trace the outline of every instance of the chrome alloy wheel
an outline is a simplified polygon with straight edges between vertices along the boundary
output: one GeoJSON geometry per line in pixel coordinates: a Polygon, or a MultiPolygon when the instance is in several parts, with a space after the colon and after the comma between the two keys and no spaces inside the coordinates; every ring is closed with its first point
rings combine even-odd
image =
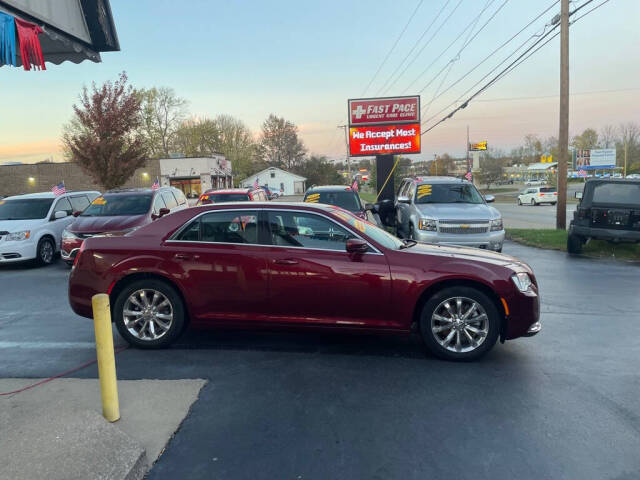
{"type": "Polygon", "coordinates": [[[436,341],[446,350],[456,353],[470,352],[478,348],[484,341],[488,334],[489,328],[489,320],[485,310],[480,303],[472,299],[464,297],[453,297],[445,300],[436,307],[431,319],[431,328],[436,341]]]}
{"type": "Polygon", "coordinates": [[[53,261],[54,253],[54,248],[51,241],[46,240],[41,242],[39,255],[41,259],[44,264],[48,264],[53,261]]]}
{"type": "Polygon", "coordinates": [[[173,307],[171,303],[165,295],[159,291],[152,289],[142,289],[134,292],[128,297],[124,304],[123,313],[124,324],[130,334],[139,339],[149,341],[156,340],[164,336],[171,327],[173,320],[173,307]]]}

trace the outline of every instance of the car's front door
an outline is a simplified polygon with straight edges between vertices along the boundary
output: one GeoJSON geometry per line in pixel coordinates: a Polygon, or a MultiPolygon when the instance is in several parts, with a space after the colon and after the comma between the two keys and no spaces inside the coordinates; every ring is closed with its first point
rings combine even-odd
{"type": "Polygon", "coordinates": [[[204,213],[193,220],[173,239],[166,242],[163,248],[170,249],[170,256],[177,265],[179,273],[183,278],[183,284],[187,285],[185,294],[188,298],[190,313],[201,320],[211,320],[241,322],[260,321],[265,315],[267,299],[267,261],[265,257],[265,246],[258,243],[258,209],[248,210],[223,210],[204,213]]]}
{"type": "Polygon", "coordinates": [[[49,220],[49,229],[54,233],[56,241],[56,248],[60,248],[60,241],[63,230],[74,221],[72,205],[67,197],[62,197],[57,200],[53,207],[49,220]],[[55,219],[55,214],[60,211],[66,212],[67,216],[59,219],[55,219]]]}
{"type": "Polygon", "coordinates": [[[401,326],[395,319],[390,305],[391,289],[390,269],[384,255],[373,248],[369,252],[361,254],[351,254],[346,252],[346,241],[358,236],[326,216],[306,211],[272,209],[266,211],[271,245],[267,246],[266,256],[269,275],[269,312],[273,323],[299,323],[332,326],[391,328],[401,326]]]}

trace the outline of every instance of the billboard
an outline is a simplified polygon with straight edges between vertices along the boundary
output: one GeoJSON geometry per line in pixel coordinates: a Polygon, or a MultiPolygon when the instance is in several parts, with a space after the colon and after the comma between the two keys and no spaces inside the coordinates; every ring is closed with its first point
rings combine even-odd
{"type": "Polygon", "coordinates": [[[474,151],[482,151],[487,150],[487,141],[483,141],[483,142],[474,143],[470,144],[470,146],[469,150],[474,151]]]}
{"type": "Polygon", "coordinates": [[[353,126],[391,124],[420,122],[420,96],[408,96],[404,97],[390,97],[355,99],[348,100],[349,114],[349,126],[353,126]]]}
{"type": "Polygon", "coordinates": [[[573,170],[590,170],[612,168],[616,167],[616,149],[577,149],[573,151],[573,170]]]}
{"type": "Polygon", "coordinates": [[[359,127],[351,127],[349,130],[349,152],[350,156],[365,156],[408,153],[421,153],[420,138],[420,123],[412,123],[414,124],[396,125],[386,125],[359,127]]]}
{"type": "Polygon", "coordinates": [[[421,153],[420,138],[421,133],[420,116],[420,96],[406,96],[404,97],[395,97],[352,99],[348,101],[349,113],[349,156],[355,156],[392,155],[396,154],[421,153]]]}

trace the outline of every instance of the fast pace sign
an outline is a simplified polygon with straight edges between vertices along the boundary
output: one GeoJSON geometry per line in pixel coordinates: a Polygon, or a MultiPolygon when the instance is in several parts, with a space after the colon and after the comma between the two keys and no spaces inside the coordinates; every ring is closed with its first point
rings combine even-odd
{"type": "Polygon", "coordinates": [[[408,96],[406,97],[395,97],[356,99],[348,100],[349,114],[349,156],[365,156],[410,153],[421,153],[420,138],[421,131],[420,118],[420,96],[408,96]]]}

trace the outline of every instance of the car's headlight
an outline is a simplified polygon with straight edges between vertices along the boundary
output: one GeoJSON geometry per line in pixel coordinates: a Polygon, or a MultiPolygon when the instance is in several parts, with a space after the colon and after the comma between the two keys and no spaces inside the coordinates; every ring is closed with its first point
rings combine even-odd
{"type": "Polygon", "coordinates": [[[71,232],[65,229],[62,233],[62,239],[65,240],[71,240],[79,238],[78,236],[71,232]]]}
{"type": "Polygon", "coordinates": [[[30,231],[28,230],[26,231],[22,231],[10,233],[7,237],[8,242],[9,241],[18,241],[25,240],[30,238],[30,231]]]}
{"type": "Polygon", "coordinates": [[[419,229],[421,230],[432,231],[436,231],[437,229],[437,224],[436,220],[432,219],[425,218],[421,218],[419,221],[419,229]]]}
{"type": "Polygon", "coordinates": [[[490,231],[499,231],[503,230],[503,222],[502,218],[498,218],[498,219],[491,220],[490,225],[490,231]]]}
{"type": "Polygon", "coordinates": [[[522,273],[517,273],[511,276],[512,281],[521,292],[525,292],[530,290],[532,285],[531,279],[527,273],[521,272],[522,273]]]}

